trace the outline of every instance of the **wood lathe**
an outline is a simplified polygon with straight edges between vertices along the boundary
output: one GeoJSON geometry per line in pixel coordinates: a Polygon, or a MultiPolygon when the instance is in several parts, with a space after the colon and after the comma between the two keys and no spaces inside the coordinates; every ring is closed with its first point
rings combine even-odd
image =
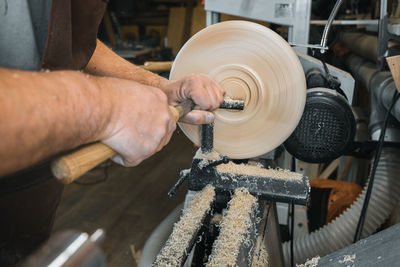
{"type": "Polygon", "coordinates": [[[283,266],[283,261],[279,238],[275,202],[280,202],[307,205],[310,189],[308,178],[300,174],[280,169],[274,169],[259,162],[252,162],[251,158],[256,158],[280,146],[294,130],[301,117],[304,108],[306,87],[303,69],[297,56],[286,42],[274,32],[257,24],[241,21],[231,21],[214,25],[202,30],[190,39],[179,52],[171,69],[171,79],[177,79],[191,73],[206,73],[227,91],[227,97],[244,101],[244,110],[216,111],[214,124],[197,126],[178,123],[188,138],[201,146],[193,158],[191,169],[181,171],[179,179],[169,193],[170,198],[184,181],[188,181],[188,192],[182,219],[175,226],[173,232],[152,266],[183,266],[186,261],[187,266],[220,266],[223,261],[225,266],[265,266],[267,260],[273,266],[283,266]],[[198,209],[196,225],[187,222],[185,218],[190,214],[195,214],[193,207],[199,197],[204,197],[211,187],[213,192],[213,198],[207,202],[208,206],[198,209]],[[223,215],[220,220],[212,219],[219,214],[223,215]]]}

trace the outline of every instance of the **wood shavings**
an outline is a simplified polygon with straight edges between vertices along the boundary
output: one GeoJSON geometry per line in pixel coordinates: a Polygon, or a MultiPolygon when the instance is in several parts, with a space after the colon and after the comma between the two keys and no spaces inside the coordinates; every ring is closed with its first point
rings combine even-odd
{"type": "Polygon", "coordinates": [[[307,260],[304,264],[298,265],[296,263],[296,267],[315,267],[317,266],[320,259],[320,256],[317,256],[311,259],[312,260],[307,260]]]}
{"type": "Polygon", "coordinates": [[[210,222],[212,224],[220,224],[220,223],[222,219],[222,214],[218,213],[215,213],[210,222]]]}
{"type": "Polygon", "coordinates": [[[207,166],[210,162],[217,160],[219,160],[221,157],[219,153],[215,151],[213,151],[209,153],[203,154],[200,149],[196,152],[195,157],[196,158],[201,160],[198,162],[198,166],[201,170],[202,169],[207,166]]]}
{"type": "Polygon", "coordinates": [[[352,255],[345,255],[343,256],[343,260],[341,260],[337,261],[341,264],[346,263],[350,263],[348,262],[354,263],[354,261],[356,257],[356,255],[354,254],[352,255]]]}
{"type": "Polygon", "coordinates": [[[225,105],[229,107],[232,107],[237,106],[242,103],[245,99],[235,99],[235,100],[229,97],[230,96],[225,96],[224,99],[225,105]]]}
{"type": "Polygon", "coordinates": [[[206,186],[203,190],[196,194],[188,206],[183,212],[183,214],[178,222],[174,226],[173,231],[169,237],[165,245],[159,253],[153,266],[181,266],[182,261],[190,251],[189,250],[194,237],[196,235],[202,224],[203,219],[210,209],[215,196],[214,186],[206,186]]]}
{"type": "Polygon", "coordinates": [[[237,164],[230,162],[226,164],[221,164],[217,166],[217,171],[221,173],[231,173],[238,174],[255,176],[264,177],[269,177],[279,179],[291,180],[295,180],[302,181],[302,175],[298,173],[293,172],[283,169],[269,169],[263,168],[260,164],[254,165],[241,164],[237,164]]]}
{"type": "Polygon", "coordinates": [[[251,267],[267,267],[268,265],[268,253],[266,249],[264,244],[263,244],[258,252],[255,252],[255,254],[253,258],[253,261],[251,267]]]}
{"type": "Polygon", "coordinates": [[[256,198],[248,193],[247,189],[242,188],[237,190],[228,204],[228,208],[224,213],[220,226],[220,233],[216,241],[214,242],[213,249],[210,256],[209,261],[206,266],[210,267],[225,266],[236,266],[236,262],[239,252],[240,246],[247,241],[246,239],[247,233],[251,225],[251,214],[254,212],[257,202],[256,198]]]}
{"type": "Polygon", "coordinates": [[[224,101],[229,103],[233,103],[237,104],[245,100],[243,99],[233,99],[229,96],[226,95],[224,98],[224,101]]]}
{"type": "Polygon", "coordinates": [[[200,151],[202,150],[200,149],[196,152],[195,157],[195,158],[204,159],[211,161],[220,159],[221,157],[219,153],[215,151],[210,151],[212,152],[204,154],[200,151]]]}

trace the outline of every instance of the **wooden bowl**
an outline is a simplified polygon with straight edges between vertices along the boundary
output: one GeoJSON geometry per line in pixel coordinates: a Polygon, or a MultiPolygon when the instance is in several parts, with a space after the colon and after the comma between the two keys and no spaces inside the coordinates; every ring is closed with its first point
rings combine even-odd
{"type": "MultiPolygon", "coordinates": [[[[306,85],[304,73],[300,62],[294,51],[284,39],[271,30],[258,24],[244,21],[227,21],[210,26],[195,34],[180,50],[174,62],[171,70],[170,79],[175,80],[191,74],[205,73],[224,88],[230,98],[244,100],[246,105],[243,111],[237,111],[219,110],[215,111],[214,140],[214,149],[221,154],[236,159],[253,158],[271,151],[283,143],[291,134],[300,120],[304,108],[306,97],[306,85]]],[[[200,126],[179,123],[180,128],[193,143],[200,144],[200,126]]]]}

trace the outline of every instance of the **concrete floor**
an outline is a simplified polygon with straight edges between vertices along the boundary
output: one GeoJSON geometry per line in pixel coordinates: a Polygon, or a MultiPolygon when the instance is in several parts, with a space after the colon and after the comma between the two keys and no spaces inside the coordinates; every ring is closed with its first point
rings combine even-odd
{"type": "MultiPolygon", "coordinates": [[[[176,181],[180,170],[190,168],[191,160],[196,150],[191,142],[185,137],[183,133],[177,130],[170,142],[164,149],[135,168],[126,168],[113,164],[108,167],[108,177],[105,181],[92,185],[82,185],[74,184],[66,186],[61,203],[57,212],[54,229],[55,232],[67,229],[73,229],[90,233],[101,227],[106,231],[106,239],[102,247],[105,253],[108,266],[137,266],[131,252],[130,245],[134,245],[136,250],[140,250],[153,230],[184,198],[186,191],[186,185],[182,186],[175,197],[168,199],[167,193],[176,181]]],[[[86,183],[104,180],[105,175],[104,163],[103,167],[99,167],[80,179],[79,183],[86,183]]]]}

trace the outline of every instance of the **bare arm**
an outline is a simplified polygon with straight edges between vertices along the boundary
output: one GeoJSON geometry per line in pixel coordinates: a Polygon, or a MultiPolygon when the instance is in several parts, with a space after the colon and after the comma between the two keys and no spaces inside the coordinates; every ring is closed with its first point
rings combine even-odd
{"type": "Polygon", "coordinates": [[[118,160],[123,164],[129,166],[137,165],[141,161],[162,148],[168,141],[175,127],[175,123],[168,109],[166,96],[157,89],[126,80],[96,77],[74,71],[38,72],[19,71],[15,70],[0,68],[0,176],[7,174],[30,165],[54,154],[87,143],[100,140],[113,148],[119,153],[118,160]],[[151,103],[157,106],[152,107],[151,103]]]}
{"type": "Polygon", "coordinates": [[[166,86],[168,84],[168,80],[158,75],[137,66],[131,63],[119,56],[109,48],[100,41],[98,39],[96,49],[89,62],[85,70],[88,73],[99,76],[106,76],[119,78],[124,79],[133,80],[143,84],[159,88],[166,86]]]}
{"type": "Polygon", "coordinates": [[[189,98],[193,100],[197,105],[196,110],[191,112],[180,120],[188,123],[198,124],[211,123],[214,119],[213,113],[207,111],[214,111],[223,101],[223,96],[225,92],[221,87],[204,75],[195,75],[189,76],[177,81],[170,81],[158,75],[143,69],[123,59],[102,43],[97,40],[97,46],[95,51],[85,70],[88,73],[100,76],[114,77],[136,81],[143,84],[159,88],[166,94],[170,105],[175,105],[189,98]]]}

